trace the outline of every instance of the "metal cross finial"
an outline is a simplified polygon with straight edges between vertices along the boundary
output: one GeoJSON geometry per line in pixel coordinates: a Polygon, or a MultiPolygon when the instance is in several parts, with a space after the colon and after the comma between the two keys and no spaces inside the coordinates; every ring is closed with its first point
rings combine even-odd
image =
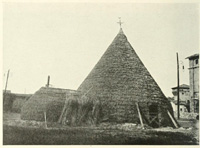
{"type": "Polygon", "coordinates": [[[117,22],[120,26],[121,29],[121,24],[122,26],[123,22],[121,22],[121,17],[119,17],[119,22],[117,22]]]}

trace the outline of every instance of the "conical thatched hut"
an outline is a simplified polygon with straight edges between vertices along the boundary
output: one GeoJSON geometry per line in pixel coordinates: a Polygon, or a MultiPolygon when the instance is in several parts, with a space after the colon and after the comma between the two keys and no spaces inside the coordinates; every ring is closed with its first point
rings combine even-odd
{"type": "Polygon", "coordinates": [[[83,94],[85,93],[92,98],[97,98],[101,101],[102,107],[102,122],[112,122],[123,123],[127,122],[132,123],[140,123],[138,109],[139,108],[140,113],[144,123],[154,127],[165,126],[173,126],[172,121],[168,114],[171,113],[173,119],[173,113],[171,105],[161,90],[140,59],[128,41],[121,28],[119,32],[111,44],[98,62],[80,86],[77,91],[79,91],[83,94]]]}
{"type": "Polygon", "coordinates": [[[42,87],[24,104],[21,110],[21,119],[27,120],[44,121],[44,112],[46,112],[47,121],[56,122],[57,122],[59,118],[63,107],[65,103],[67,97],[72,94],[77,92],[74,90],[65,89],[46,87],[42,87]]]}

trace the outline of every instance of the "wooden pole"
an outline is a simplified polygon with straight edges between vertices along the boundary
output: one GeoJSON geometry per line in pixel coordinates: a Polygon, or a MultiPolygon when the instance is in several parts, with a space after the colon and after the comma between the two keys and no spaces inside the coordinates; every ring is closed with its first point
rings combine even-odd
{"type": "Polygon", "coordinates": [[[50,83],[50,76],[48,76],[48,78],[47,82],[46,87],[49,87],[50,83]]]}
{"type": "Polygon", "coordinates": [[[10,69],[9,69],[7,73],[7,76],[5,88],[4,92],[6,93],[8,81],[10,69]]]}
{"type": "MultiPolygon", "coordinates": [[[[48,128],[47,125],[47,119],[46,114],[47,108],[45,108],[44,114],[45,126],[46,130],[48,128]]],[[[49,87],[50,77],[49,75],[48,78],[47,82],[46,87],[49,87]]],[[[44,98],[45,103],[46,105],[46,100],[44,98]]]]}
{"type": "Polygon", "coordinates": [[[69,98],[66,97],[65,103],[63,109],[59,118],[58,123],[61,123],[63,118],[63,115],[66,109],[67,105],[66,106],[67,100],[69,98]]]}
{"type": "Polygon", "coordinates": [[[3,104],[7,101],[5,101],[7,93],[7,91],[6,93],[7,89],[8,81],[10,69],[9,71],[8,69],[7,76],[4,92],[3,95],[3,104]]]}
{"type": "Polygon", "coordinates": [[[82,95],[82,97],[86,96],[93,87],[93,85],[86,93],[82,95]]]}
{"type": "Polygon", "coordinates": [[[179,101],[180,103],[179,90],[179,62],[178,53],[176,53],[177,55],[177,116],[178,120],[180,117],[180,113],[179,108],[180,108],[179,101]]]}
{"type": "Polygon", "coordinates": [[[178,128],[178,126],[174,119],[168,110],[167,111],[167,112],[171,120],[175,127],[176,128],[178,128]]]}
{"type": "Polygon", "coordinates": [[[45,125],[46,130],[48,128],[47,125],[46,114],[46,110],[44,113],[45,125]]]}
{"type": "Polygon", "coordinates": [[[143,121],[142,118],[139,107],[138,103],[136,101],[135,105],[136,104],[137,109],[140,121],[142,128],[144,129],[143,121]]]}

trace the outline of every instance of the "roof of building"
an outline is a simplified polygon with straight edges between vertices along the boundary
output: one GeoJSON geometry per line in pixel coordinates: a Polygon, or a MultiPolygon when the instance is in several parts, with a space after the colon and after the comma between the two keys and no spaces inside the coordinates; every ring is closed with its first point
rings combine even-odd
{"type": "Polygon", "coordinates": [[[199,58],[199,54],[198,53],[193,55],[192,55],[188,57],[185,58],[187,59],[194,59],[199,58]]]}
{"type": "MultiPolygon", "coordinates": [[[[188,104],[184,101],[179,101],[179,105],[183,105],[186,106],[188,104]]],[[[177,105],[177,100],[173,100],[172,102],[176,105],[177,105]]]]}
{"type": "MultiPolygon", "coordinates": [[[[189,89],[189,85],[185,84],[181,84],[179,87],[181,89],[189,89]]],[[[176,87],[172,87],[172,89],[177,89],[177,85],[176,87]]]]}
{"type": "Polygon", "coordinates": [[[15,96],[20,97],[29,97],[33,95],[34,94],[25,94],[13,93],[15,96]]]}

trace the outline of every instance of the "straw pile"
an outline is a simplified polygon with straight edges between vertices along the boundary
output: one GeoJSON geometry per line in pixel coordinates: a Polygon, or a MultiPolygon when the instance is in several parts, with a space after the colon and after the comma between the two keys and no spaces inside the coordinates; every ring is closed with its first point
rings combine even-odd
{"type": "Polygon", "coordinates": [[[76,91],[64,89],[55,88],[43,87],[35,93],[23,106],[21,110],[21,119],[27,120],[44,121],[44,114],[46,111],[46,115],[47,121],[55,122],[59,120],[58,119],[60,115],[66,99],[66,96],[71,93],[73,93],[76,91]]]}
{"type": "Polygon", "coordinates": [[[102,107],[100,101],[96,99],[92,99],[92,98],[86,96],[82,96],[79,94],[72,94],[66,99],[65,104],[59,120],[59,123],[66,125],[73,126],[81,126],[88,125],[93,126],[91,125],[96,125],[101,121],[101,117],[102,107]]]}
{"type": "Polygon", "coordinates": [[[20,113],[21,111],[21,109],[24,104],[32,95],[30,94],[15,94],[15,98],[12,105],[12,112],[20,113]]]}

